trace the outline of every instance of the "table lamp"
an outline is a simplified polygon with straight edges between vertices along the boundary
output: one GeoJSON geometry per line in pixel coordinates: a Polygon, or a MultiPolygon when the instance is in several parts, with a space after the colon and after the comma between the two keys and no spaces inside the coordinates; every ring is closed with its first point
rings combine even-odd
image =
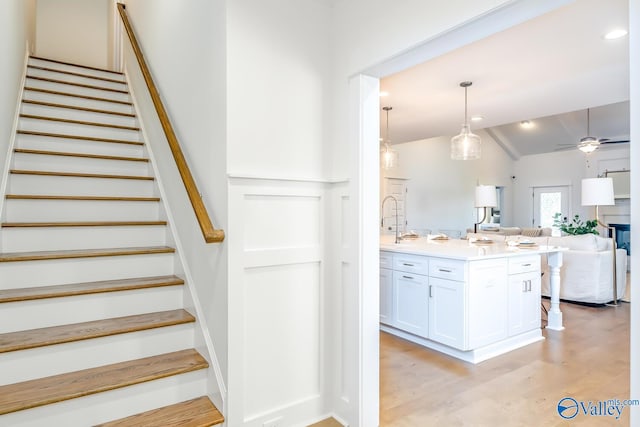
{"type": "Polygon", "coordinates": [[[496,187],[493,185],[478,185],[475,190],[475,208],[483,208],[483,218],[478,222],[474,224],[474,232],[477,233],[477,226],[485,221],[487,213],[486,208],[489,207],[497,207],[497,198],[496,187]]]}
{"type": "Polygon", "coordinates": [[[582,202],[582,206],[596,206],[596,220],[599,225],[611,231],[613,254],[613,306],[618,306],[617,287],[616,244],[615,237],[615,229],[601,222],[599,216],[599,206],[615,205],[613,182],[612,178],[588,178],[582,180],[581,196],[582,202]]]}

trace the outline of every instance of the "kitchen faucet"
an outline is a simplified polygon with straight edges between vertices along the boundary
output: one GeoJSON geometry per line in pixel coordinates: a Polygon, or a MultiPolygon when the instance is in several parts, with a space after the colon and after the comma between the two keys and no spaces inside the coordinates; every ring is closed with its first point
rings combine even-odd
{"type": "Polygon", "coordinates": [[[381,209],[381,227],[384,227],[384,206],[385,202],[389,199],[393,199],[393,200],[395,204],[395,243],[398,244],[400,239],[399,233],[398,212],[398,203],[397,199],[393,196],[392,195],[388,195],[383,199],[381,209]]]}

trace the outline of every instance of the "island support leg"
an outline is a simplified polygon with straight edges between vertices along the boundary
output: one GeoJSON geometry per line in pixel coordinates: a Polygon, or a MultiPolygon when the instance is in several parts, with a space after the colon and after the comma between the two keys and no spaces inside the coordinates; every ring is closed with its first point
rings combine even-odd
{"type": "Polygon", "coordinates": [[[559,331],[564,329],[563,322],[563,316],[560,307],[560,297],[559,299],[560,291],[560,268],[562,265],[562,252],[556,252],[548,253],[548,263],[550,270],[550,290],[551,304],[548,313],[548,321],[547,328],[550,329],[559,331]]]}

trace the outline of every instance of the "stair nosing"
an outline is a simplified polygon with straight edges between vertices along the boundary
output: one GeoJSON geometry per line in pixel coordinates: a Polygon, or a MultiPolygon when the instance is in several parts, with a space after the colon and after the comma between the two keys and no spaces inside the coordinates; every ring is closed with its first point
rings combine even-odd
{"type": "Polygon", "coordinates": [[[144,145],[144,142],[138,141],[132,141],[106,138],[77,135],[59,134],[47,132],[32,131],[24,130],[17,130],[16,133],[22,135],[39,136],[55,138],[68,139],[73,139],[96,142],[115,143],[133,145],[137,145],[141,146],[144,145]]]}
{"type": "Polygon", "coordinates": [[[195,316],[183,309],[177,309],[158,312],[147,313],[68,324],[0,334],[0,354],[86,340],[147,330],[195,322],[195,316]]]}
{"type": "Polygon", "coordinates": [[[208,368],[208,362],[194,349],[179,351],[96,367],[8,385],[0,387],[0,415],[33,408],[130,386],[208,368]],[[102,382],[92,384],[97,377],[102,382]],[[175,366],[163,366],[172,362],[175,366]],[[60,390],[68,387],[67,391],[60,390]]]}
{"type": "Polygon", "coordinates": [[[120,104],[129,106],[133,106],[132,102],[116,100],[112,99],[96,97],[84,95],[65,92],[56,91],[26,86],[24,88],[25,91],[32,91],[45,93],[55,95],[73,97],[103,102],[108,102],[120,104]]]}
{"type": "Polygon", "coordinates": [[[41,116],[29,114],[20,114],[19,118],[23,118],[33,120],[51,121],[72,124],[77,125],[90,126],[111,128],[115,129],[133,131],[140,131],[140,127],[127,126],[96,122],[91,122],[68,119],[55,117],[41,116]]]}
{"type": "Polygon", "coordinates": [[[0,290],[0,303],[5,303],[75,296],[143,289],[171,286],[181,286],[185,284],[184,280],[177,276],[173,275],[157,276],[121,279],[97,281],[35,287],[0,290]]]}
{"type": "Polygon", "coordinates": [[[142,157],[115,156],[84,153],[54,151],[25,149],[21,148],[13,149],[15,153],[25,154],[42,155],[85,158],[105,160],[123,161],[144,162],[148,163],[150,159],[142,157]]]}
{"type": "Polygon", "coordinates": [[[91,258],[118,256],[153,255],[160,254],[175,253],[175,248],[167,246],[153,246],[149,247],[137,247],[115,248],[93,249],[80,249],[52,251],[20,252],[4,253],[0,253],[0,262],[16,262],[39,261],[62,259],[91,258]]]}
{"type": "Polygon", "coordinates": [[[101,68],[84,65],[52,59],[42,57],[38,56],[30,55],[30,58],[44,61],[56,63],[64,65],[73,66],[81,68],[90,69],[96,71],[106,72],[115,74],[120,75],[124,75],[124,73],[101,68]]]}
{"type": "Polygon", "coordinates": [[[102,174],[77,173],[75,172],[47,171],[21,170],[11,169],[9,173],[23,175],[53,176],[72,177],[107,179],[122,179],[137,180],[152,181],[156,178],[152,176],[134,176],[124,175],[102,174]]]}
{"type": "Polygon", "coordinates": [[[88,112],[101,114],[116,115],[135,119],[136,115],[132,113],[126,113],[114,111],[104,110],[72,105],[54,103],[36,100],[22,99],[22,103],[32,104],[42,106],[54,108],[71,109],[88,112]]]}
{"type": "Polygon", "coordinates": [[[14,200],[48,200],[71,201],[113,201],[136,202],[160,202],[160,197],[147,197],[125,196],[83,196],[61,195],[35,195],[13,194],[7,194],[4,198],[14,200]]]}
{"type": "Polygon", "coordinates": [[[92,79],[113,83],[127,85],[127,82],[108,78],[104,77],[94,76],[87,74],[77,73],[69,71],[64,70],[60,70],[52,68],[43,67],[35,65],[28,64],[26,68],[30,68],[46,72],[65,74],[83,78],[92,79]]]}
{"type": "Polygon", "coordinates": [[[26,75],[25,78],[49,83],[62,85],[66,85],[78,87],[85,89],[96,90],[121,94],[129,95],[129,92],[125,90],[114,89],[91,85],[72,82],[67,81],[36,76],[26,75]]]}
{"type": "Polygon", "coordinates": [[[166,226],[168,221],[79,221],[77,222],[4,222],[1,224],[2,228],[51,228],[74,227],[120,227],[143,226],[166,226]]]}
{"type": "Polygon", "coordinates": [[[138,427],[142,425],[149,427],[165,427],[169,422],[173,427],[179,420],[183,425],[186,421],[190,427],[208,427],[220,424],[224,422],[224,416],[207,396],[202,396],[181,402],[154,409],[97,425],[93,427],[138,427]],[[200,418],[204,415],[208,416],[207,420],[198,419],[194,419],[194,416],[200,418]],[[198,425],[193,423],[198,420],[198,425]],[[180,415],[182,418],[175,418],[180,415]],[[184,419],[185,415],[188,419],[184,419]],[[148,417],[152,417],[151,421],[148,417]]]}

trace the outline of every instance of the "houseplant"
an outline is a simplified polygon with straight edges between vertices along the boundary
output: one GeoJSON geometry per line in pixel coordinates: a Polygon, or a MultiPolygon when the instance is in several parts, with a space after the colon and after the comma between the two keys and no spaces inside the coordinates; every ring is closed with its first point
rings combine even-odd
{"type": "Polygon", "coordinates": [[[561,213],[556,213],[554,216],[554,226],[560,229],[565,234],[573,235],[594,234],[599,235],[597,228],[598,223],[596,219],[583,221],[582,221],[577,213],[569,223],[566,217],[562,219],[561,213]]]}

